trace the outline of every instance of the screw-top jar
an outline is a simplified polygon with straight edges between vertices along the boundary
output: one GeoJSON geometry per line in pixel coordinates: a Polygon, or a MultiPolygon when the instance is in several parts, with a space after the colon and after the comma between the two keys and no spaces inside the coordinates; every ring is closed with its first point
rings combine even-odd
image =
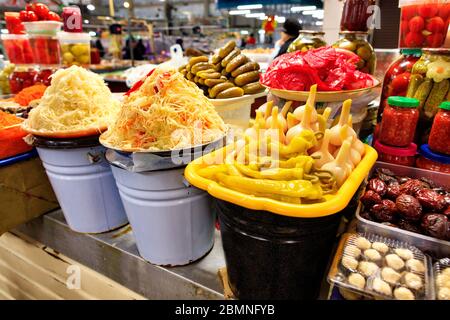
{"type": "Polygon", "coordinates": [[[383,113],[382,118],[379,136],[379,141],[384,144],[399,147],[405,147],[409,145],[413,142],[415,131],[419,117],[419,113],[417,109],[419,102],[417,99],[402,97],[388,97],[388,104],[383,113]]]}
{"type": "Polygon", "coordinates": [[[441,103],[440,108],[434,119],[428,142],[429,147],[432,151],[445,154],[450,156],[450,100],[445,102],[441,103]]]}
{"type": "Polygon", "coordinates": [[[387,103],[388,96],[407,96],[407,91],[413,66],[420,57],[422,53],[420,49],[401,49],[401,56],[394,61],[389,67],[385,74],[379,108],[378,109],[378,121],[381,121],[381,115],[387,103]]]}
{"type": "Polygon", "coordinates": [[[288,49],[288,52],[300,51],[304,52],[313,49],[326,46],[326,43],[324,39],[324,32],[313,31],[307,30],[301,30],[299,35],[291,44],[288,49]]]}
{"type": "Polygon", "coordinates": [[[357,65],[358,70],[374,75],[376,63],[376,55],[374,49],[368,41],[368,32],[363,32],[343,31],[339,33],[340,39],[332,47],[338,48],[345,49],[353,52],[361,58],[357,65]]]}
{"type": "Polygon", "coordinates": [[[394,147],[388,146],[383,144],[376,140],[374,146],[378,153],[378,160],[384,162],[400,165],[408,166],[413,167],[415,163],[415,158],[417,151],[417,145],[413,143],[406,147],[394,147]]]}
{"type": "Polygon", "coordinates": [[[436,153],[430,150],[428,143],[420,147],[419,152],[420,155],[416,161],[416,167],[429,170],[441,172],[446,173],[450,173],[450,156],[445,155],[436,153]]]}

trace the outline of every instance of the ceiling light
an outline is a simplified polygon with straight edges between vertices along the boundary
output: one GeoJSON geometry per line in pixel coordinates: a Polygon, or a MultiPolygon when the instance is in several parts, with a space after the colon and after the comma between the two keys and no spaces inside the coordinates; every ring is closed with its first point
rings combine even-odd
{"type": "Polygon", "coordinates": [[[295,7],[291,7],[291,11],[294,12],[300,12],[310,10],[315,10],[318,8],[315,6],[293,6],[295,7]]]}
{"type": "Polygon", "coordinates": [[[286,20],[287,19],[283,16],[275,16],[275,21],[278,23],[284,23],[286,20]]]}
{"type": "Polygon", "coordinates": [[[89,35],[92,37],[95,37],[96,36],[96,32],[92,31],[89,31],[89,35]]]}
{"type": "Polygon", "coordinates": [[[264,6],[261,4],[255,4],[251,5],[243,5],[237,6],[237,9],[241,10],[245,10],[248,9],[248,10],[255,9],[260,9],[264,6]]]}
{"type": "Polygon", "coordinates": [[[308,11],[303,11],[302,14],[305,15],[310,15],[319,14],[319,13],[323,14],[324,11],[322,10],[306,10],[308,11]]]}
{"type": "Polygon", "coordinates": [[[249,10],[230,10],[229,13],[231,15],[242,15],[249,14],[252,12],[249,10]]]}
{"type": "Polygon", "coordinates": [[[85,24],[89,24],[89,20],[85,19],[84,22],[85,24]]]}
{"type": "Polygon", "coordinates": [[[255,18],[264,17],[266,16],[265,13],[261,12],[257,13],[250,13],[245,15],[246,18],[255,18]]]}
{"type": "Polygon", "coordinates": [[[250,33],[246,30],[242,30],[239,32],[243,35],[247,35],[250,33]]]}
{"type": "Polygon", "coordinates": [[[87,7],[88,10],[93,11],[95,10],[95,6],[92,4],[88,4],[87,7]]]}
{"type": "Polygon", "coordinates": [[[130,3],[127,1],[126,0],[123,4],[124,7],[128,9],[130,7],[130,3]]]}

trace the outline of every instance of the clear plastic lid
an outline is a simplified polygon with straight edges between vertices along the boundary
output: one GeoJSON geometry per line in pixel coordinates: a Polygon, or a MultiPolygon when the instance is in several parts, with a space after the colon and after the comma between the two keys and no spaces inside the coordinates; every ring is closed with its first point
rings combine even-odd
{"type": "Polygon", "coordinates": [[[450,300],[450,258],[445,258],[436,262],[433,269],[434,281],[436,297],[439,300],[450,300]]]}
{"type": "Polygon", "coordinates": [[[434,298],[434,287],[431,280],[431,259],[418,249],[407,243],[373,234],[360,234],[352,233],[343,236],[339,246],[328,276],[328,280],[338,286],[365,296],[379,299],[416,300],[428,300],[434,298]]]}
{"type": "Polygon", "coordinates": [[[29,38],[27,34],[1,34],[0,39],[3,40],[14,40],[21,39],[25,40],[29,38]]]}
{"type": "Polygon", "coordinates": [[[91,40],[91,36],[87,33],[77,33],[61,31],[62,32],[58,32],[57,36],[58,38],[61,42],[70,43],[77,43],[84,42],[89,43],[91,40]]]}
{"type": "Polygon", "coordinates": [[[436,4],[443,3],[443,1],[441,0],[399,0],[399,6],[400,8],[406,6],[415,5],[432,4],[436,4]]]}

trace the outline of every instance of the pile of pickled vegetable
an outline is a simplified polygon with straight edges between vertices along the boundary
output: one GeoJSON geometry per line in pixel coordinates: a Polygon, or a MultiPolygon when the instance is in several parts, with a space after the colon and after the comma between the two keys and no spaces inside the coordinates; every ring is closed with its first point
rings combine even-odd
{"type": "Polygon", "coordinates": [[[357,70],[357,64],[360,59],[359,56],[349,51],[328,47],[324,47],[304,52],[299,51],[285,54],[280,56],[271,63],[266,73],[261,76],[261,83],[271,88],[299,91],[307,91],[316,83],[319,91],[330,91],[349,90],[365,88],[369,87],[375,84],[375,78],[368,74],[357,70]]]}
{"type": "Polygon", "coordinates": [[[318,114],[315,108],[315,97],[317,86],[313,86],[307,103],[290,112],[292,102],[287,102],[280,111],[271,101],[258,110],[254,125],[246,130],[243,138],[226,148],[226,152],[220,154],[214,159],[214,163],[199,169],[198,174],[205,178],[213,180],[230,189],[243,193],[259,197],[263,197],[289,203],[299,203],[323,201],[325,194],[334,193],[345,181],[364,156],[365,148],[353,129],[350,112],[351,100],[345,100],[339,122],[330,129],[327,129],[327,121],[331,112],[330,108],[325,109],[323,114],[318,114]]]}

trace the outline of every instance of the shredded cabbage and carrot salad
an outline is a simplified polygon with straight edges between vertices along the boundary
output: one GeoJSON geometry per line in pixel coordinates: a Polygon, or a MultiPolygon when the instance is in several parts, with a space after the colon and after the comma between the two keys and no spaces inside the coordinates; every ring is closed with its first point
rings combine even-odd
{"type": "Polygon", "coordinates": [[[154,151],[180,149],[192,146],[208,143],[223,137],[226,131],[226,126],[211,103],[197,86],[184,78],[182,74],[172,69],[157,68],[146,78],[141,87],[126,97],[116,121],[99,139],[103,144],[110,147],[126,151],[154,151]]]}
{"type": "Polygon", "coordinates": [[[29,129],[43,133],[60,132],[72,132],[96,129],[100,132],[113,122],[120,108],[120,102],[114,98],[101,76],[78,66],[73,66],[69,68],[58,70],[52,77],[51,85],[45,91],[38,106],[30,111],[28,119],[24,122],[23,126],[25,130],[29,129]]]}

